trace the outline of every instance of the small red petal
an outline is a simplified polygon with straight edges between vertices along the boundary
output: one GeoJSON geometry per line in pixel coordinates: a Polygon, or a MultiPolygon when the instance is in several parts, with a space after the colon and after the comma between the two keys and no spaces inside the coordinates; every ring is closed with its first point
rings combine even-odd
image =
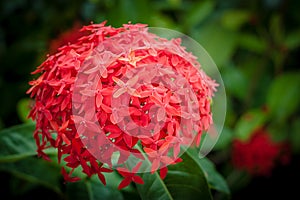
{"type": "Polygon", "coordinates": [[[158,169],[160,165],[160,161],[158,159],[154,159],[152,163],[151,172],[152,173],[153,173],[158,170],[158,169]]]}
{"type": "Polygon", "coordinates": [[[161,179],[164,179],[166,177],[168,170],[168,168],[166,167],[164,167],[160,169],[160,175],[161,179]]]}
{"type": "Polygon", "coordinates": [[[126,177],[126,178],[122,180],[118,187],[119,190],[121,190],[121,189],[126,187],[132,182],[131,177],[126,177]]]}
{"type": "Polygon", "coordinates": [[[132,170],[133,173],[139,172],[138,171],[142,164],[142,162],[139,162],[132,170]]]}
{"type": "Polygon", "coordinates": [[[78,177],[70,177],[70,174],[67,173],[64,167],[62,167],[61,172],[63,176],[65,181],[68,182],[76,182],[80,180],[82,180],[78,177]]]}
{"type": "Polygon", "coordinates": [[[164,108],[162,107],[158,110],[157,117],[157,121],[159,121],[160,123],[160,121],[164,122],[166,117],[166,113],[164,108]]]}
{"type": "Polygon", "coordinates": [[[131,148],[133,143],[132,142],[132,137],[126,134],[123,134],[123,139],[128,146],[130,148],[131,148]]]}
{"type": "Polygon", "coordinates": [[[106,185],[106,180],[104,175],[100,172],[97,173],[98,177],[103,184],[104,185],[106,185]]]}
{"type": "Polygon", "coordinates": [[[140,184],[144,184],[144,183],[143,179],[139,176],[133,176],[132,178],[133,182],[140,184]]]}

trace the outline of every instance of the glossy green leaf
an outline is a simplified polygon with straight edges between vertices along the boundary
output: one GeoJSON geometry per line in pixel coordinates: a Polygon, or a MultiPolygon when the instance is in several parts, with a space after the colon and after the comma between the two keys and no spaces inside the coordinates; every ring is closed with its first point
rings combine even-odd
{"type": "Polygon", "coordinates": [[[169,171],[167,176],[163,181],[157,172],[153,174],[147,173],[141,174],[142,178],[143,178],[145,183],[142,185],[137,184],[137,189],[142,199],[153,200],[162,200],[179,199],[177,200],[186,199],[190,200],[195,199],[203,199],[207,200],[212,199],[207,181],[205,176],[201,168],[198,164],[197,161],[186,153],[182,155],[183,162],[168,167],[169,171]]]}
{"type": "Polygon", "coordinates": [[[29,157],[35,155],[36,155],[36,147],[35,142],[33,136],[33,132],[35,127],[36,126],[32,123],[28,124],[25,124],[16,126],[6,129],[2,130],[0,133],[0,163],[5,162],[12,162],[29,157]]]}
{"type": "Polygon", "coordinates": [[[229,10],[225,12],[224,12],[223,16],[221,20],[223,26],[227,28],[232,30],[236,30],[238,29],[247,22],[248,22],[251,16],[251,14],[249,11],[245,10],[229,10]]]}
{"type": "Polygon", "coordinates": [[[300,104],[300,97],[299,93],[300,83],[300,72],[293,72],[289,73],[283,74],[275,79],[270,87],[270,88],[267,95],[267,105],[275,119],[282,121],[292,114],[295,110],[300,104]]]}
{"type": "Polygon", "coordinates": [[[117,189],[110,186],[105,186],[96,178],[92,179],[84,180],[78,182],[72,183],[67,183],[67,189],[66,194],[68,198],[68,199],[77,200],[83,200],[81,199],[88,200],[96,200],[100,199],[107,200],[113,199],[114,200],[122,200],[124,199],[122,193],[117,189]]]}
{"type": "Polygon", "coordinates": [[[60,168],[58,164],[53,162],[46,161],[42,159],[35,157],[27,157],[26,159],[15,161],[17,162],[1,163],[0,167],[0,171],[4,171],[8,172],[17,177],[30,183],[41,185],[49,189],[50,189],[59,194],[62,195],[62,192],[60,188],[60,184],[62,183],[62,178],[60,174],[60,168]]]}
{"type": "MultiPolygon", "coordinates": [[[[37,155],[36,150],[36,145],[35,141],[33,137],[33,132],[35,128],[35,124],[33,123],[25,123],[27,124],[23,124],[11,127],[0,131],[0,163],[10,162],[14,162],[23,159],[37,155]]],[[[44,151],[49,155],[53,154],[57,154],[55,149],[48,149],[44,151]]]]}
{"type": "Polygon", "coordinates": [[[238,121],[235,128],[235,137],[240,138],[238,139],[246,141],[256,129],[261,127],[265,123],[267,119],[267,115],[264,111],[260,110],[252,110],[241,116],[241,117],[238,121]]]}
{"type": "Polygon", "coordinates": [[[218,173],[214,165],[210,160],[206,158],[201,158],[200,160],[198,152],[195,148],[191,149],[193,148],[187,150],[187,154],[196,162],[203,171],[206,178],[209,184],[210,188],[224,193],[229,195],[230,193],[230,191],[228,186],[225,180],[220,173],[218,173]]]}
{"type": "MultiPolygon", "coordinates": [[[[60,184],[62,184],[62,177],[60,173],[61,167],[55,162],[48,162],[42,159],[32,156],[36,155],[36,149],[35,142],[32,136],[35,125],[33,124],[24,124],[7,129],[0,132],[0,140],[1,144],[0,151],[0,163],[1,161],[0,170],[9,172],[15,176],[29,182],[44,186],[52,190],[61,195],[62,195],[60,184]]],[[[96,178],[85,182],[85,190],[80,193],[77,187],[76,192],[72,189],[82,183],[75,183],[73,184],[69,183],[71,186],[67,188],[73,192],[67,194],[73,197],[69,199],[77,198],[81,196],[88,197],[83,199],[123,199],[120,191],[116,188],[113,190],[111,186],[104,187],[96,178]]]]}
{"type": "MultiPolygon", "coordinates": [[[[33,132],[35,127],[36,126],[32,123],[15,126],[1,131],[0,134],[0,170],[9,172],[15,176],[24,180],[31,183],[42,185],[54,191],[59,194],[61,193],[59,186],[61,176],[60,175],[60,167],[55,163],[45,161],[33,156],[37,155],[35,142],[33,138],[33,132]]],[[[56,153],[53,150],[52,153],[56,153]]]]}

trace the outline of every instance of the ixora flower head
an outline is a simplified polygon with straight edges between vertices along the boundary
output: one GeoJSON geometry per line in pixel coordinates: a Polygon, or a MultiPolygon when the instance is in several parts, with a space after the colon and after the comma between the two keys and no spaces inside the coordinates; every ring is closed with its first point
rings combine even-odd
{"type": "Polygon", "coordinates": [[[251,137],[249,141],[245,141],[235,140],[233,143],[233,151],[232,160],[235,167],[239,169],[246,170],[249,174],[261,176],[269,176],[277,163],[286,164],[289,160],[290,155],[288,145],[284,142],[276,142],[272,141],[270,134],[264,129],[258,129],[252,133],[251,137]]]}
{"type": "Polygon", "coordinates": [[[167,175],[167,166],[178,163],[183,149],[191,145],[199,145],[203,131],[207,131],[213,122],[211,108],[212,97],[218,85],[215,81],[205,74],[195,56],[182,47],[180,38],[168,39],[162,38],[150,32],[146,25],[140,24],[126,24],[119,28],[105,26],[105,22],[82,27],[81,32],[85,34],[75,42],[59,48],[59,52],[50,56],[32,73],[41,75],[35,80],[30,82],[31,88],[27,91],[35,100],[35,104],[30,113],[30,117],[36,120],[36,128],[34,135],[38,149],[39,156],[49,159],[43,150],[50,147],[57,148],[59,161],[64,160],[66,164],[62,171],[66,181],[75,181],[79,178],[71,176],[74,170],[79,167],[88,177],[96,173],[100,180],[105,184],[104,172],[111,172],[113,168],[125,178],[120,184],[119,188],[126,187],[131,181],[142,184],[144,180],[136,173],[143,172],[155,172],[159,170],[162,179],[167,175]]]}

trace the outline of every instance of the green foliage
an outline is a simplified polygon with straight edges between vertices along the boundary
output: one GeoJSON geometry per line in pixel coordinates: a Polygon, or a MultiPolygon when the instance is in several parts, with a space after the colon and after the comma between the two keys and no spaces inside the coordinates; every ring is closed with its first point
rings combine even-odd
{"type": "Polygon", "coordinates": [[[219,23],[213,22],[193,31],[191,36],[197,40],[206,50],[210,55],[216,64],[217,66],[221,67],[225,65],[233,54],[236,46],[236,33],[230,30],[220,27],[219,23]],[[223,39],[226,38],[226,40],[223,39]]]}
{"type": "Polygon", "coordinates": [[[124,199],[122,194],[121,191],[117,190],[117,188],[112,188],[109,186],[104,186],[100,181],[96,179],[91,179],[93,180],[88,180],[72,183],[68,183],[67,186],[66,193],[69,199],[78,200],[87,199],[85,200],[90,200],[107,199],[122,200],[124,199]]]}
{"type": "Polygon", "coordinates": [[[213,163],[213,162],[206,158],[199,159],[199,154],[197,153],[197,149],[193,148],[187,150],[187,155],[189,155],[197,164],[203,171],[206,178],[209,184],[209,186],[210,188],[224,193],[228,195],[230,194],[230,191],[226,182],[222,175],[217,172],[213,163]]]}
{"type": "Polygon", "coordinates": [[[213,11],[215,2],[208,0],[204,1],[200,1],[196,3],[195,4],[187,14],[186,18],[184,19],[186,20],[185,23],[186,26],[192,28],[196,26],[202,22],[205,18],[209,16],[209,14],[213,11]]]}
{"type": "Polygon", "coordinates": [[[275,120],[281,121],[285,120],[299,107],[300,103],[300,97],[299,93],[300,83],[300,72],[290,72],[277,77],[274,81],[270,87],[267,98],[267,104],[275,120]]]}
{"type": "Polygon", "coordinates": [[[17,161],[8,163],[2,163],[0,167],[0,171],[4,171],[10,173],[16,177],[25,181],[32,184],[40,185],[49,189],[59,194],[59,195],[63,195],[60,187],[61,183],[60,167],[57,164],[51,163],[35,157],[26,157],[28,158],[17,161]]]}
{"type": "Polygon", "coordinates": [[[284,44],[287,48],[292,50],[298,47],[299,47],[300,43],[300,30],[296,30],[291,32],[286,36],[284,43],[284,44]]]}
{"type": "Polygon", "coordinates": [[[223,26],[229,29],[234,30],[238,30],[242,25],[246,24],[249,20],[251,16],[251,13],[247,10],[227,10],[229,11],[225,11],[223,16],[221,20],[223,26]]]}
{"type": "Polygon", "coordinates": [[[111,24],[115,26],[121,26],[121,25],[130,21],[133,23],[146,23],[147,21],[148,16],[151,16],[151,5],[150,3],[146,1],[134,0],[117,0],[119,1],[115,1],[114,12],[109,12],[107,17],[111,20],[111,24]]]}
{"type": "Polygon", "coordinates": [[[244,99],[247,95],[247,91],[249,83],[249,81],[244,73],[238,68],[234,66],[228,65],[227,67],[223,69],[223,80],[226,87],[226,89],[227,93],[241,100],[245,100],[244,99]]]}
{"type": "Polygon", "coordinates": [[[23,98],[22,100],[21,98],[17,104],[17,109],[18,115],[21,121],[27,123],[25,122],[30,122],[33,120],[29,119],[28,120],[28,116],[30,111],[30,103],[33,101],[28,98],[23,98]]]}
{"type": "Polygon", "coordinates": [[[300,151],[300,118],[295,119],[292,125],[291,134],[291,143],[293,152],[298,153],[299,155],[300,151]]]}
{"type": "Polygon", "coordinates": [[[267,119],[267,116],[265,112],[261,110],[252,110],[247,113],[246,113],[242,116],[241,117],[237,123],[235,130],[236,130],[235,133],[236,138],[240,139],[245,141],[249,139],[252,133],[257,129],[263,127],[267,119]]]}
{"type": "Polygon", "coordinates": [[[33,138],[34,124],[28,124],[24,125],[21,125],[4,130],[0,132],[0,144],[1,142],[0,151],[0,163],[14,162],[31,156],[36,155],[36,146],[33,138]]]}
{"type": "MultiPolygon", "coordinates": [[[[61,196],[66,196],[70,199],[88,199],[92,200],[97,199],[124,199],[124,196],[130,195],[136,198],[138,196],[134,194],[138,192],[142,199],[197,199],[200,197],[204,199],[212,199],[210,189],[214,189],[229,194],[228,186],[222,177],[215,169],[212,163],[206,159],[200,159],[196,149],[191,149],[181,157],[185,161],[175,165],[169,166],[169,172],[165,180],[162,180],[157,172],[153,174],[147,173],[141,174],[146,184],[140,185],[136,185],[137,192],[132,186],[120,191],[116,188],[122,179],[116,172],[105,175],[108,181],[108,186],[104,186],[97,177],[87,178],[77,173],[81,173],[78,170],[74,173],[84,179],[76,183],[68,183],[66,186],[66,194],[63,193],[64,189],[62,186],[62,178],[60,174],[60,166],[54,161],[49,162],[36,157],[35,144],[32,135],[34,128],[34,124],[24,124],[7,129],[0,132],[0,141],[3,145],[0,149],[0,163],[1,161],[0,171],[4,171],[10,173],[14,176],[28,183],[36,185],[40,185],[49,189],[61,196]]],[[[47,154],[57,154],[52,149],[47,154]]]]}
{"type": "Polygon", "coordinates": [[[265,40],[253,34],[246,33],[242,33],[238,38],[238,42],[240,47],[252,52],[256,53],[261,54],[265,52],[267,48],[267,44],[265,40]]]}
{"type": "MultiPolygon", "coordinates": [[[[9,128],[0,132],[0,141],[1,145],[0,150],[0,171],[4,171],[10,173],[16,177],[25,181],[32,184],[36,184],[41,185],[61,195],[63,194],[59,186],[60,184],[60,168],[57,164],[45,161],[36,157],[36,149],[35,142],[33,139],[33,132],[35,125],[31,123],[9,128]]],[[[52,153],[49,150],[48,153],[52,153]]],[[[54,153],[56,151],[51,151],[54,153]]]]}
{"type": "Polygon", "coordinates": [[[162,181],[157,171],[153,174],[145,173],[141,175],[145,182],[145,184],[136,186],[140,194],[142,199],[150,199],[148,200],[162,199],[166,200],[177,199],[211,199],[211,195],[208,186],[207,181],[202,170],[195,159],[199,159],[199,157],[195,158],[191,157],[187,154],[183,154],[181,158],[184,159],[184,162],[168,167],[169,171],[167,177],[162,181]]]}

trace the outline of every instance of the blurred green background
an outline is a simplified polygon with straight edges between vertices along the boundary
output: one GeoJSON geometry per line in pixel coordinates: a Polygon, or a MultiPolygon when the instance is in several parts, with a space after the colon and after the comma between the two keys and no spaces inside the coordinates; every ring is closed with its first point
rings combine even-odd
{"type": "MultiPolygon", "coordinates": [[[[221,138],[214,150],[209,156],[215,163],[218,169],[227,180],[232,193],[232,199],[253,199],[259,192],[264,197],[291,197],[292,193],[296,195],[297,187],[291,183],[300,179],[299,171],[300,167],[300,72],[299,68],[300,46],[300,2],[296,0],[254,0],[250,1],[228,0],[206,0],[202,1],[184,0],[103,0],[2,0],[0,6],[0,130],[26,121],[28,97],[25,93],[29,87],[27,83],[33,77],[29,74],[45,59],[47,54],[54,49],[58,37],[77,27],[88,24],[92,21],[97,24],[107,19],[107,24],[118,27],[129,21],[133,23],[145,23],[152,27],[163,27],[173,29],[184,33],[198,41],[209,53],[217,65],[223,77],[227,94],[227,113],[225,125],[221,138]],[[291,158],[289,164],[276,166],[270,177],[252,177],[234,169],[231,164],[230,156],[232,140],[236,139],[247,140],[257,127],[265,127],[271,135],[274,141],[287,141],[290,147],[291,158]]],[[[0,189],[2,194],[9,195],[15,199],[38,198],[34,194],[38,195],[43,193],[48,194],[49,199],[57,198],[56,193],[46,187],[23,188],[19,189],[20,185],[26,186],[26,182],[10,173],[2,172],[0,178],[8,184],[0,189]]],[[[216,194],[215,198],[223,199],[220,195],[216,194]]]]}

